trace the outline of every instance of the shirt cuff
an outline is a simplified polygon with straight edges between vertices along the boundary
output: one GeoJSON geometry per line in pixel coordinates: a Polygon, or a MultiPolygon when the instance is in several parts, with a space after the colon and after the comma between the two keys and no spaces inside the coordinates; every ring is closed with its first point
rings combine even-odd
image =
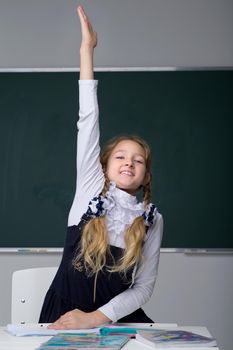
{"type": "Polygon", "coordinates": [[[92,85],[97,86],[98,84],[98,80],[79,80],[79,85],[92,85]]]}
{"type": "Polygon", "coordinates": [[[105,305],[99,308],[98,310],[100,311],[113,322],[117,322],[117,318],[115,313],[114,310],[113,306],[108,304],[105,304],[105,305]]]}

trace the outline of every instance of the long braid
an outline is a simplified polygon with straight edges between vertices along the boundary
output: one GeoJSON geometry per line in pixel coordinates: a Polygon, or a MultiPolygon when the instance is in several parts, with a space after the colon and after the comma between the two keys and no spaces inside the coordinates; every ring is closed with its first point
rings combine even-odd
{"type": "Polygon", "coordinates": [[[145,209],[150,202],[151,200],[151,181],[149,182],[145,185],[143,187],[143,200],[145,205],[145,209]]]}
{"type": "MultiPolygon", "coordinates": [[[[108,242],[105,217],[98,217],[92,219],[85,225],[82,236],[80,250],[78,249],[77,253],[73,261],[74,268],[79,268],[81,260],[83,259],[85,268],[89,275],[91,276],[97,273],[102,270],[105,265],[106,261],[106,253],[109,252],[108,242]]],[[[108,191],[110,182],[106,176],[105,181],[102,192],[102,194],[104,197],[107,191],[108,191]]]]}
{"type": "Polygon", "coordinates": [[[107,191],[108,191],[110,184],[110,182],[107,176],[105,176],[105,181],[102,192],[100,193],[104,196],[105,196],[107,191]]]}

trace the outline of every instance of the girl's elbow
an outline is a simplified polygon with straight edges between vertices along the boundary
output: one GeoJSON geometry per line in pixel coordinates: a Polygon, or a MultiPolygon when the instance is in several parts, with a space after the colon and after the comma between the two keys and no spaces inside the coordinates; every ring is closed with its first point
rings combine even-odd
{"type": "Polygon", "coordinates": [[[138,296],[138,300],[140,300],[140,304],[142,305],[148,302],[150,299],[153,293],[153,286],[146,286],[142,284],[142,285],[136,287],[137,292],[138,296]]]}

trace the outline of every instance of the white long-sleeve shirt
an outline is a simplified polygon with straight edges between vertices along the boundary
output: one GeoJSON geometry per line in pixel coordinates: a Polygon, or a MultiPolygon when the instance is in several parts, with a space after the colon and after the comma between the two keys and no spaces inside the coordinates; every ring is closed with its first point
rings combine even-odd
{"type": "MultiPolygon", "coordinates": [[[[98,82],[95,80],[79,80],[79,104],[80,108],[79,112],[77,148],[77,168],[76,191],[74,199],[69,215],[68,222],[68,226],[78,225],[82,216],[87,210],[88,205],[91,199],[100,194],[103,188],[105,179],[99,157],[100,153],[99,138],[99,114],[97,98],[97,88],[98,82]]],[[[134,270],[133,277],[133,282],[130,288],[116,296],[98,309],[114,322],[133,312],[147,302],[151,296],[153,291],[157,275],[161,242],[163,230],[163,220],[161,214],[157,213],[157,217],[155,223],[149,228],[145,238],[142,253],[144,257],[134,270]]],[[[106,213],[109,243],[119,247],[124,248],[124,234],[128,224],[127,220],[120,220],[124,216],[133,218],[139,215],[137,211],[133,212],[135,207],[140,208],[135,197],[119,189],[114,189],[113,194],[119,204],[117,208],[106,213]]]]}

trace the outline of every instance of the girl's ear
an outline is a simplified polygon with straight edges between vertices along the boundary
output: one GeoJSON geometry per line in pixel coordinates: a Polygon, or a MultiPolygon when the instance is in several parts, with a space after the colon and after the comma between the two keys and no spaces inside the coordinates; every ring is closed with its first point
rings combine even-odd
{"type": "Polygon", "coordinates": [[[149,172],[148,171],[145,175],[142,185],[144,186],[148,184],[150,182],[151,178],[151,176],[149,172]]]}

